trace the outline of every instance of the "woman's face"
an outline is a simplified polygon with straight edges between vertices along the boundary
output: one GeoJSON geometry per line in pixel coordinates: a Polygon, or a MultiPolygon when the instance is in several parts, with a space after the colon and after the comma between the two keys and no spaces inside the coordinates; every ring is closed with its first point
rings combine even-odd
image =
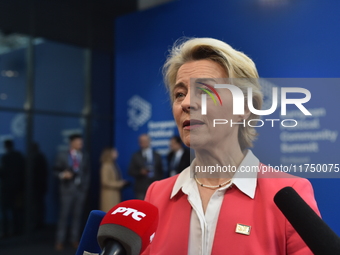
{"type": "Polygon", "coordinates": [[[176,83],[172,91],[174,100],[173,103],[173,113],[181,138],[186,145],[196,149],[203,148],[208,149],[218,144],[222,141],[226,147],[229,141],[231,146],[238,142],[238,125],[234,125],[230,126],[230,121],[239,122],[243,121],[243,116],[232,114],[232,93],[227,89],[215,89],[219,95],[223,105],[219,104],[215,105],[211,97],[207,94],[207,115],[201,115],[201,94],[208,90],[213,96],[214,94],[209,85],[212,87],[221,82],[222,78],[228,78],[227,74],[223,68],[217,63],[211,60],[199,60],[185,63],[178,70],[176,79],[176,83]],[[228,124],[218,124],[214,126],[214,119],[224,119],[228,120],[228,124]]]}
{"type": "Polygon", "coordinates": [[[112,149],[111,154],[113,160],[116,160],[118,157],[118,153],[116,149],[112,149]]]}

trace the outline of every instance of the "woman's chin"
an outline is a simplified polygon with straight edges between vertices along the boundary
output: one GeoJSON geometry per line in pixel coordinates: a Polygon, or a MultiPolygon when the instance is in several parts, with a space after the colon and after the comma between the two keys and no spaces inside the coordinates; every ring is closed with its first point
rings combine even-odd
{"type": "Polygon", "coordinates": [[[188,140],[184,142],[186,146],[190,147],[192,149],[197,150],[202,149],[207,147],[207,142],[205,138],[201,136],[191,136],[188,140]]]}
{"type": "Polygon", "coordinates": [[[202,134],[202,132],[198,133],[194,132],[183,133],[182,136],[182,140],[185,145],[195,150],[198,149],[206,148],[208,143],[211,138],[208,137],[207,134],[202,134]]]}

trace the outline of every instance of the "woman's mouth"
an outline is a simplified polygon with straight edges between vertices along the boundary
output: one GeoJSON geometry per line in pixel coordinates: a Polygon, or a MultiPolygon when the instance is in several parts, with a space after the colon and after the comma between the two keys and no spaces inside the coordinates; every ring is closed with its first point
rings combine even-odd
{"type": "Polygon", "coordinates": [[[200,127],[205,124],[205,123],[199,120],[193,119],[189,120],[187,120],[183,122],[183,129],[188,130],[190,130],[200,127]]]}

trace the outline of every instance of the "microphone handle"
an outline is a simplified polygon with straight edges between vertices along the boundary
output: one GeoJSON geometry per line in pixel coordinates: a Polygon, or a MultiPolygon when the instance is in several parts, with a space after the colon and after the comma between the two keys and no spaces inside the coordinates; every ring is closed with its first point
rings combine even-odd
{"type": "Polygon", "coordinates": [[[105,241],[105,244],[104,249],[103,249],[101,254],[99,255],[127,255],[127,254],[124,248],[120,243],[113,239],[109,239],[105,241]]]}

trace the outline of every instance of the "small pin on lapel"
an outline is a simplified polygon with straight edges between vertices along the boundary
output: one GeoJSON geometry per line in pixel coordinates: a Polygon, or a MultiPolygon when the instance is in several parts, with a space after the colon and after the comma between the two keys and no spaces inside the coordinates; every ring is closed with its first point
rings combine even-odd
{"type": "Polygon", "coordinates": [[[239,224],[236,225],[236,229],[235,232],[241,234],[246,235],[250,235],[251,226],[246,225],[242,224],[237,223],[239,224]]]}

